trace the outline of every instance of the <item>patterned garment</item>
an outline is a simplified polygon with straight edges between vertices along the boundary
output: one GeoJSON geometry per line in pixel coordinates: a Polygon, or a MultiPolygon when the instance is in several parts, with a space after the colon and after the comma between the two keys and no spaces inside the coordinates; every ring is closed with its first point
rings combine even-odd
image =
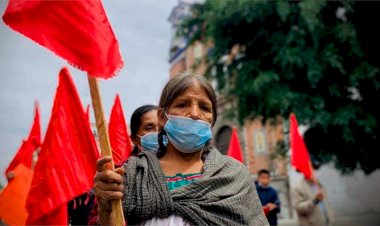
{"type": "Polygon", "coordinates": [[[183,186],[191,183],[202,177],[203,174],[201,173],[195,173],[191,174],[178,174],[175,176],[170,177],[166,177],[166,182],[169,189],[169,191],[179,188],[183,186]]]}
{"type": "Polygon", "coordinates": [[[241,225],[264,226],[269,225],[267,220],[263,212],[255,187],[251,185],[251,180],[250,175],[246,167],[238,161],[223,155],[217,149],[209,148],[207,157],[204,161],[203,174],[200,178],[190,183],[173,190],[169,190],[158,159],[154,153],[144,152],[140,153],[138,157],[131,157],[125,165],[124,185],[123,210],[128,223],[137,225],[147,221],[156,217],[161,218],[167,218],[174,215],[180,217],[187,223],[191,225],[241,225]]]}
{"type": "MultiPolygon", "coordinates": [[[[203,173],[196,173],[192,174],[177,174],[176,176],[170,177],[166,177],[166,182],[168,187],[170,191],[181,187],[191,183],[202,177],[203,173]]],[[[174,215],[167,218],[152,218],[154,219],[148,221],[143,224],[144,226],[157,225],[188,225],[183,220],[181,217],[175,216],[174,215]]],[[[90,214],[89,221],[86,223],[89,225],[98,225],[99,220],[98,211],[98,204],[96,198],[94,202],[96,204],[95,205],[92,209],[91,213],[90,214]]]]}

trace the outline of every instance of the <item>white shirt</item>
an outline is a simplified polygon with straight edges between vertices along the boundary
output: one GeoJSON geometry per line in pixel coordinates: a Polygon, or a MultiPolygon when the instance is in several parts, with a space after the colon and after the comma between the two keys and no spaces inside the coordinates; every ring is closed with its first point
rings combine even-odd
{"type": "Polygon", "coordinates": [[[155,217],[141,224],[143,226],[190,226],[190,224],[185,221],[182,217],[174,215],[172,215],[166,218],[161,218],[155,217]]]}

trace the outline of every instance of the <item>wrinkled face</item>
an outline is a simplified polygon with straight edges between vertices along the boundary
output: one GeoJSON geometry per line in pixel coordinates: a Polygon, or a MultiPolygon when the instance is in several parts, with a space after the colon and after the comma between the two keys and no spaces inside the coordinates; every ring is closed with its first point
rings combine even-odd
{"type": "MultiPolygon", "coordinates": [[[[209,123],[213,123],[213,114],[212,103],[206,92],[199,84],[195,79],[192,85],[183,92],[180,96],[176,97],[172,103],[167,110],[167,115],[172,115],[186,117],[196,120],[201,120],[205,121],[209,123]]],[[[164,111],[161,108],[158,113],[159,117],[159,122],[161,129],[166,124],[167,118],[164,111]]]]}
{"type": "MultiPolygon", "coordinates": [[[[138,135],[141,137],[149,133],[156,132],[158,132],[158,123],[157,110],[152,110],[147,112],[140,118],[141,123],[139,128],[137,134],[138,135]]],[[[141,140],[139,137],[135,137],[131,139],[135,145],[141,146],[141,140]]]]}
{"type": "Polygon", "coordinates": [[[268,174],[265,173],[261,174],[258,178],[258,182],[264,186],[268,186],[270,182],[270,176],[268,174]]]}

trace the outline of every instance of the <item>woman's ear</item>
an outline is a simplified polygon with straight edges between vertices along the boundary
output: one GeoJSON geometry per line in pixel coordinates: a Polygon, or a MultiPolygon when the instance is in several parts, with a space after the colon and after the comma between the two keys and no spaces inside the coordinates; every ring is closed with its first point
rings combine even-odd
{"type": "Polygon", "coordinates": [[[165,114],[165,111],[161,108],[160,107],[157,111],[158,122],[159,130],[161,130],[164,126],[167,120],[167,118],[165,114]]]}
{"type": "Polygon", "coordinates": [[[140,145],[139,144],[137,137],[137,136],[134,135],[130,135],[130,138],[134,145],[136,146],[140,145]]]}

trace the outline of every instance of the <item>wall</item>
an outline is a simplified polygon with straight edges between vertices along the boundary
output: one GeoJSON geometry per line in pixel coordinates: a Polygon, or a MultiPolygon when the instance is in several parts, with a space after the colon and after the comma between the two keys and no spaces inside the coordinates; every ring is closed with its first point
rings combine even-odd
{"type": "Polygon", "coordinates": [[[245,144],[244,148],[246,153],[247,159],[246,163],[249,169],[252,174],[256,174],[259,169],[265,168],[273,172],[274,175],[285,176],[287,171],[284,159],[276,155],[276,145],[278,141],[282,141],[284,138],[283,128],[282,123],[282,119],[279,117],[275,119],[267,120],[264,125],[259,118],[245,121],[243,127],[245,144]]]}
{"type": "MultiPolygon", "coordinates": [[[[380,210],[379,206],[380,202],[380,169],[367,176],[361,171],[357,171],[350,175],[342,175],[334,168],[333,164],[321,166],[320,170],[316,171],[316,174],[320,181],[326,189],[329,200],[333,208],[338,221],[353,222],[357,219],[361,219],[362,222],[367,221],[372,223],[377,222],[380,226],[380,210]]],[[[289,169],[290,186],[291,188],[303,177],[293,169],[289,169]]]]}

